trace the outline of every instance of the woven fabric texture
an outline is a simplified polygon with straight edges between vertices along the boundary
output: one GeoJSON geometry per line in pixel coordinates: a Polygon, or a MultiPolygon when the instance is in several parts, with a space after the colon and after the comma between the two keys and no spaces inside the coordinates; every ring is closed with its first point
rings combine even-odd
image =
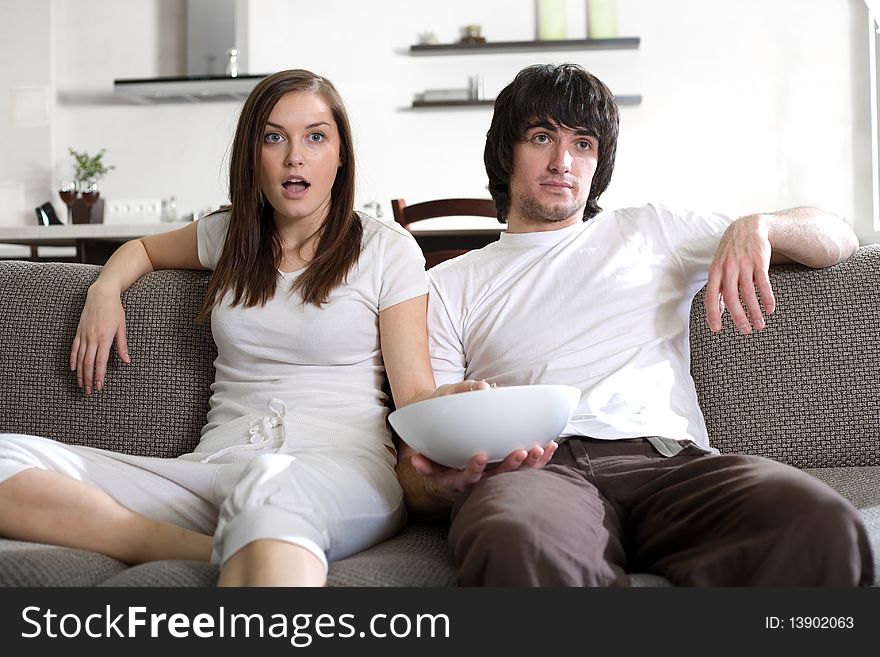
{"type": "Polygon", "coordinates": [[[776,300],[776,310],[764,330],[747,335],[738,335],[726,313],[722,332],[712,335],[705,322],[704,290],[693,301],[691,317],[691,367],[712,444],[721,451],[761,455],[803,468],[880,465],[880,266],[880,246],[869,246],[836,267],[815,270],[797,265],[773,266],[770,278],[776,300]]]}
{"type": "Polygon", "coordinates": [[[127,569],[127,565],[109,557],[90,551],[10,540],[0,538],[0,586],[36,586],[43,587],[66,586],[94,586],[127,569]]]}
{"type": "Polygon", "coordinates": [[[216,351],[208,323],[197,324],[195,320],[206,289],[209,273],[190,271],[158,271],[142,277],[123,296],[132,365],[123,365],[112,349],[104,390],[87,397],[76,385],[75,374],[69,371],[69,354],[87,291],[101,269],[97,266],[62,263],[32,263],[0,262],[0,345],[0,431],[34,434],[65,442],[114,449],[124,453],[171,457],[193,450],[198,441],[207,412],[216,351]]]}

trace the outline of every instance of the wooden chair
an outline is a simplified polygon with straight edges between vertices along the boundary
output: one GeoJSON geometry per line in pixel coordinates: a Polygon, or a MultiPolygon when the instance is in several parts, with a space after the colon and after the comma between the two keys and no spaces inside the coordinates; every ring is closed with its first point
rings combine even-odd
{"type": "MultiPolygon", "coordinates": [[[[494,201],[490,199],[464,198],[449,198],[432,200],[411,205],[407,205],[404,199],[393,199],[391,202],[394,220],[406,229],[411,231],[412,224],[422,220],[441,217],[480,216],[497,218],[497,213],[494,201]]],[[[427,250],[423,247],[426,263],[426,268],[430,268],[439,263],[467,252],[470,248],[462,248],[435,250],[427,250]]]]}

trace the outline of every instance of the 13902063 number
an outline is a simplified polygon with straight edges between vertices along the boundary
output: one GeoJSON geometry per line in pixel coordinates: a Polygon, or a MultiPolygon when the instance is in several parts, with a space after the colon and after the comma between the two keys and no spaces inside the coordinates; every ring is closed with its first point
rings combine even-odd
{"type": "Polygon", "coordinates": [[[789,618],[789,626],[793,629],[851,629],[855,626],[853,617],[832,617],[818,616],[794,616],[789,618]]]}

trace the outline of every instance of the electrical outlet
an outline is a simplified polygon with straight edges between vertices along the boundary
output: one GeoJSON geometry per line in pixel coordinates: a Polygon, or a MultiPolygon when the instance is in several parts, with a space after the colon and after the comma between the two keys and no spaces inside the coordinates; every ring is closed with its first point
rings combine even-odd
{"type": "Polygon", "coordinates": [[[162,204],[160,199],[150,199],[146,200],[106,200],[104,222],[110,224],[132,224],[155,223],[161,221],[161,208],[162,204]]]}

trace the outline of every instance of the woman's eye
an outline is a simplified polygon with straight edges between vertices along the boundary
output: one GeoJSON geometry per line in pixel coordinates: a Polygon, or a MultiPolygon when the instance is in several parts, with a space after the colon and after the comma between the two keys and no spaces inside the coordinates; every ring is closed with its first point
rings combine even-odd
{"type": "Polygon", "coordinates": [[[323,142],[326,138],[324,134],[319,132],[309,134],[309,140],[313,142],[318,143],[323,142]]]}
{"type": "Polygon", "coordinates": [[[266,143],[279,143],[283,141],[283,137],[278,133],[274,132],[264,134],[264,139],[266,143]]]}

